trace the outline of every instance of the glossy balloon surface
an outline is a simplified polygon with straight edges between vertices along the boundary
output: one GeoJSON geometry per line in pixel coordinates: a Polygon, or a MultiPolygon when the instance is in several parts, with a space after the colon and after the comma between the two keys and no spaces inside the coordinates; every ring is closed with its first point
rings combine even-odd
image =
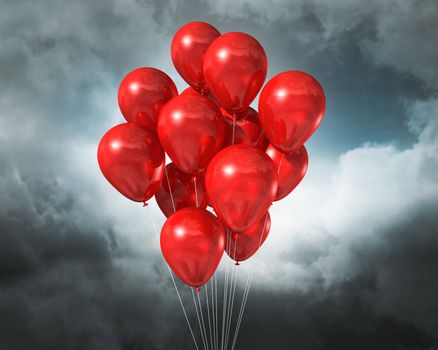
{"type": "Polygon", "coordinates": [[[227,110],[222,107],[220,107],[220,110],[223,116],[228,119],[233,120],[239,120],[243,118],[246,114],[246,113],[249,108],[246,110],[240,113],[231,113],[227,111],[227,110]]]}
{"type": "Polygon", "coordinates": [[[255,254],[266,239],[270,231],[271,225],[271,219],[269,213],[266,213],[259,221],[239,234],[232,233],[227,235],[226,248],[226,252],[230,258],[238,262],[246,260],[255,254]]]}
{"type": "Polygon", "coordinates": [[[224,120],[226,124],[226,131],[225,136],[224,147],[229,146],[235,144],[246,144],[258,147],[262,149],[265,142],[265,138],[263,132],[258,116],[258,113],[253,109],[249,106],[248,111],[243,119],[237,120],[235,121],[227,117],[227,114],[224,115],[224,120]],[[234,128],[234,141],[233,138],[233,126],[234,128]],[[235,122],[235,126],[233,125],[235,122]]]}
{"type": "Polygon", "coordinates": [[[155,68],[143,67],[134,70],[124,77],[120,85],[118,93],[118,100],[120,109],[123,115],[128,122],[136,123],[137,125],[148,128],[155,131],[159,114],[163,106],[172,98],[178,94],[176,86],[168,75],[161,71],[155,68]]]}
{"type": "Polygon", "coordinates": [[[258,221],[266,212],[274,199],[277,192],[278,181],[277,176],[277,171],[272,161],[266,153],[253,146],[240,144],[228,147],[218,153],[209,164],[206,175],[206,188],[209,201],[222,221],[235,232],[240,232],[248,228],[258,221]]]}
{"type": "MultiPolygon", "coordinates": [[[[206,97],[213,102],[219,107],[217,102],[209,91],[204,90],[203,94],[202,94],[191,87],[188,87],[182,91],[180,95],[194,94],[195,95],[201,95],[205,97],[206,97]]],[[[219,108],[220,110],[222,109],[220,108],[219,108]]]]}
{"type": "Polygon", "coordinates": [[[180,95],[195,94],[193,95],[201,94],[192,87],[188,87],[184,89],[180,94],[180,95]]]}
{"type": "Polygon", "coordinates": [[[258,41],[248,34],[237,32],[233,32],[222,35],[213,41],[207,50],[204,60],[204,76],[209,89],[221,106],[231,113],[240,113],[247,109],[260,90],[266,77],[267,69],[267,59],[263,48],[258,41]]]}
{"type": "Polygon", "coordinates": [[[175,68],[188,84],[198,91],[202,91],[205,90],[205,80],[203,74],[203,61],[205,53],[212,41],[221,35],[219,31],[210,24],[203,22],[192,22],[186,24],[177,31],[173,39],[171,46],[171,55],[175,68]]]}
{"type": "Polygon", "coordinates": [[[175,164],[186,173],[197,174],[204,169],[215,154],[222,146],[224,138],[225,128],[224,122],[217,106],[207,98],[200,95],[190,94],[184,94],[176,97],[167,103],[161,111],[158,126],[158,132],[159,138],[164,149],[175,164]]]}
{"type": "Polygon", "coordinates": [[[266,151],[266,152],[274,162],[278,172],[278,188],[276,198],[275,196],[275,201],[279,200],[285,197],[295,189],[305,176],[308,168],[308,155],[304,145],[300,147],[296,150],[288,153],[283,153],[270,144],[266,151]]]}
{"type": "Polygon", "coordinates": [[[160,242],[163,255],[168,264],[175,273],[182,281],[191,286],[197,288],[207,283],[214,273],[218,266],[224,251],[225,241],[225,235],[222,226],[216,217],[206,210],[195,208],[186,208],[178,211],[168,218],[163,227],[161,233],[160,242]]]}
{"type": "Polygon", "coordinates": [[[163,175],[165,157],[164,152],[159,143],[157,136],[149,130],[140,127],[134,124],[128,123],[124,123],[116,126],[109,130],[103,137],[99,144],[98,151],[98,160],[100,168],[106,179],[121,193],[128,198],[134,201],[142,202],[146,201],[154,195],[158,189],[163,175]]]}
{"type": "Polygon", "coordinates": [[[321,123],[325,110],[325,97],[323,89],[316,79],[306,73],[295,71],[287,71],[274,77],[266,84],[261,93],[259,100],[259,114],[261,123],[265,133],[271,144],[284,152],[289,152],[304,144],[321,123]]]}
{"type": "Polygon", "coordinates": [[[187,207],[197,207],[205,209],[207,205],[207,198],[205,188],[205,177],[202,172],[197,178],[183,172],[172,163],[169,163],[166,167],[161,184],[155,196],[158,205],[166,217],[168,217],[178,210],[187,207]]]}

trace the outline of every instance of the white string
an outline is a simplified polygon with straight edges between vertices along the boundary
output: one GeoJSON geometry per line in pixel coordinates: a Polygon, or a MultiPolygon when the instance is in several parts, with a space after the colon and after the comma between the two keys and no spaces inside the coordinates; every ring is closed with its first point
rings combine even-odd
{"type": "MultiPolygon", "coordinates": [[[[228,312],[225,313],[226,319],[225,326],[226,324],[225,335],[225,349],[227,349],[232,317],[234,301],[236,282],[237,284],[237,270],[234,272],[233,270],[232,273],[230,286],[230,293],[231,297],[227,301],[227,308],[228,312]],[[233,271],[234,273],[234,284],[233,281],[233,271]]],[[[232,145],[234,145],[235,141],[236,116],[234,113],[233,117],[232,138],[232,145]]],[[[231,232],[229,232],[228,241],[227,239],[228,250],[227,250],[230,254],[231,250],[231,232]]],[[[237,245],[237,239],[235,239],[234,251],[234,255],[233,260],[235,260],[236,251],[237,245]]]]}
{"type": "Polygon", "coordinates": [[[238,319],[236,326],[236,328],[232,343],[231,350],[234,350],[241,324],[243,316],[244,311],[246,304],[252,280],[253,274],[252,270],[248,275],[248,278],[243,297],[242,296],[242,301],[238,319]]]}
{"type": "MultiPolygon", "coordinates": [[[[235,332],[231,349],[233,350],[237,339],[240,328],[240,325],[242,320],[245,307],[247,298],[248,298],[249,293],[253,276],[253,271],[252,269],[248,276],[247,284],[247,288],[245,289],[243,298],[242,299],[241,306],[238,319],[236,326],[235,332]]],[[[261,232],[260,234],[260,238],[258,248],[261,246],[268,217],[268,214],[266,214],[263,227],[261,232]]]]}
{"type": "Polygon", "coordinates": [[[214,296],[214,275],[213,275],[209,282],[210,283],[210,287],[211,293],[210,292],[211,298],[211,304],[212,324],[212,339],[213,343],[212,348],[214,350],[216,350],[216,330],[215,315],[214,296]]]}
{"type": "Polygon", "coordinates": [[[268,216],[269,214],[267,213],[265,217],[265,219],[263,227],[261,232],[260,237],[258,248],[259,249],[262,243],[263,238],[264,234],[265,227],[267,222],[268,216]]]}
{"type": "Polygon", "coordinates": [[[211,281],[212,297],[212,304],[214,315],[213,317],[214,321],[214,350],[218,350],[218,331],[217,333],[218,326],[217,305],[217,295],[216,280],[217,282],[216,274],[214,274],[211,281]]]}
{"type": "Polygon", "coordinates": [[[284,157],[284,153],[282,153],[282,156],[281,156],[277,172],[279,175],[280,171],[284,157]]]}
{"type": "Polygon", "coordinates": [[[238,268],[235,268],[234,271],[234,279],[232,295],[231,301],[230,312],[229,317],[227,334],[226,341],[226,348],[228,348],[228,344],[230,333],[232,320],[234,301],[236,288],[237,280],[238,268]]]}
{"type": "MultiPolygon", "coordinates": [[[[223,291],[224,295],[223,300],[222,321],[221,338],[221,350],[225,350],[224,349],[225,342],[224,344],[225,336],[225,324],[227,307],[228,287],[228,264],[229,263],[225,262],[224,273],[224,284],[223,291]]],[[[227,251],[229,251],[229,236],[230,232],[227,228],[227,242],[226,240],[227,251]]]]}
{"type": "MultiPolygon", "coordinates": [[[[228,313],[228,317],[226,321],[225,344],[225,349],[227,349],[230,325],[231,321],[232,311],[232,306],[234,303],[233,284],[234,286],[234,292],[235,290],[235,282],[236,277],[234,275],[238,274],[237,273],[237,269],[233,269],[231,273],[230,294],[231,298],[229,298],[227,306],[228,313]]],[[[230,230],[228,249],[228,253],[231,254],[231,247],[232,243],[231,238],[233,235],[231,231],[230,230]]],[[[235,239],[234,246],[233,258],[231,259],[235,260],[236,254],[236,249],[237,239],[235,239]]]]}
{"type": "MultiPolygon", "coordinates": [[[[209,290],[210,288],[210,297],[211,299],[209,305],[210,303],[211,309],[211,323],[212,327],[211,328],[211,332],[212,350],[215,350],[215,328],[214,309],[214,291],[212,277],[206,285],[210,285],[209,290]]],[[[206,288],[206,293],[208,296],[208,291],[206,288]]]]}
{"type": "Polygon", "coordinates": [[[233,115],[233,121],[232,136],[232,145],[234,145],[235,139],[235,133],[236,121],[236,117],[237,116],[233,115]]]}
{"type": "MultiPolygon", "coordinates": [[[[224,302],[225,306],[225,311],[224,334],[222,347],[226,350],[227,339],[228,333],[228,328],[230,311],[232,291],[233,285],[233,280],[234,282],[233,275],[232,264],[227,258],[226,266],[227,280],[226,289],[227,293],[227,297],[224,302]]],[[[227,250],[228,254],[231,254],[231,243],[232,232],[228,228],[227,233],[227,250]]]]}
{"type": "Polygon", "coordinates": [[[207,310],[207,314],[209,327],[210,341],[211,348],[213,349],[213,337],[211,321],[210,314],[209,302],[208,295],[208,281],[205,285],[206,298],[207,310]]]}
{"type": "Polygon", "coordinates": [[[219,346],[219,333],[218,328],[219,330],[218,319],[218,311],[217,292],[217,278],[215,274],[214,277],[215,297],[215,309],[216,327],[216,350],[218,350],[219,346]]]}
{"type": "Polygon", "coordinates": [[[236,236],[234,246],[233,260],[236,261],[237,264],[236,257],[237,245],[238,237],[240,236],[236,236]]]}
{"type": "MultiPolygon", "coordinates": [[[[176,292],[182,309],[189,328],[192,337],[195,345],[196,349],[199,350],[197,342],[195,337],[189,320],[183,303],[177,286],[172,272],[168,264],[166,262],[166,265],[168,269],[170,275],[176,292]]],[[[148,206],[147,210],[149,217],[150,220],[154,229],[157,238],[159,241],[159,235],[158,230],[153,219],[152,218],[149,207],[148,206]]]]}
{"type": "Polygon", "coordinates": [[[227,264],[224,268],[224,276],[223,295],[222,315],[221,339],[221,343],[220,341],[221,346],[221,350],[224,350],[225,324],[226,310],[227,290],[227,264]]]}
{"type": "MultiPolygon", "coordinates": [[[[200,311],[205,338],[207,345],[207,350],[208,348],[208,338],[205,325],[202,308],[200,299],[199,294],[201,292],[198,292],[198,299],[200,311]]],[[[194,183],[195,196],[196,202],[196,207],[199,207],[198,199],[197,186],[197,179],[194,175],[193,179],[194,183]]],[[[207,299],[207,311],[209,324],[210,332],[210,338],[211,336],[211,327],[209,314],[208,303],[208,297],[207,299]]]]}
{"type": "Polygon", "coordinates": [[[247,297],[247,293],[250,277],[251,277],[251,273],[248,273],[248,277],[245,285],[244,292],[243,294],[240,308],[235,331],[232,343],[232,347],[231,347],[232,349],[235,345],[237,338],[238,329],[240,328],[240,325],[242,317],[243,311],[242,311],[244,306],[246,295],[247,297]]]}
{"type": "Polygon", "coordinates": [[[207,349],[206,342],[206,340],[203,332],[203,328],[201,324],[201,320],[199,315],[198,308],[196,301],[195,295],[192,287],[191,290],[193,298],[194,305],[197,317],[199,327],[202,340],[204,347],[204,349],[207,349]]]}
{"type": "Polygon", "coordinates": [[[199,205],[198,200],[197,185],[197,179],[198,178],[194,177],[194,188],[195,192],[196,206],[198,209],[199,205]]]}
{"type": "Polygon", "coordinates": [[[171,196],[171,200],[173,208],[174,213],[176,211],[176,207],[174,201],[172,190],[170,185],[170,181],[168,175],[167,169],[168,168],[164,167],[168,186],[170,195],[171,196]]]}
{"type": "MultiPolygon", "coordinates": [[[[189,321],[184,307],[181,299],[174,279],[173,274],[169,266],[168,267],[169,271],[171,275],[177,294],[180,300],[181,306],[182,306],[185,317],[189,326],[190,331],[195,344],[196,349],[199,350],[192,328],[189,321]]],[[[167,169],[165,166],[164,168],[167,182],[171,199],[173,210],[175,212],[176,212],[176,208],[174,200],[173,193],[168,175],[167,169]]],[[[195,309],[201,334],[201,337],[204,344],[204,349],[206,349],[204,337],[200,321],[199,314],[197,309],[195,300],[193,292],[193,288],[190,288],[192,292],[194,301],[195,309]]],[[[155,230],[158,236],[158,232],[154,223],[151,216],[150,215],[151,220],[153,223],[155,230]]],[[[195,185],[196,187],[196,182],[195,185]]]]}
{"type": "MultiPolygon", "coordinates": [[[[229,348],[228,347],[228,343],[230,334],[234,304],[235,292],[237,281],[237,274],[238,270],[234,269],[232,272],[230,287],[230,296],[232,296],[228,299],[227,308],[227,314],[228,316],[226,320],[225,343],[225,349],[229,348]]],[[[227,252],[231,255],[231,245],[232,243],[231,238],[233,235],[230,229],[227,242],[228,247],[227,248],[227,252]]],[[[233,260],[236,261],[236,257],[237,245],[238,235],[235,239],[234,244],[233,260]]]]}
{"type": "Polygon", "coordinates": [[[202,323],[204,333],[206,342],[206,348],[207,350],[209,349],[208,344],[208,338],[205,325],[203,314],[202,306],[200,298],[200,293],[202,292],[197,292],[197,296],[199,307],[202,323]]]}

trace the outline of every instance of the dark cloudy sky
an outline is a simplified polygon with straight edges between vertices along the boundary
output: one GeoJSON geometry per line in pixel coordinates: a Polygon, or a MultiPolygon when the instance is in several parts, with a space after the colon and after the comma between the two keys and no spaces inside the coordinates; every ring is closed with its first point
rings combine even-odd
{"type": "MultiPolygon", "coordinates": [[[[387,0],[356,1],[218,0],[214,1],[138,0],[20,1],[0,0],[0,349],[76,349],[87,350],[194,349],[193,345],[146,209],[122,197],[106,183],[97,166],[96,147],[105,130],[123,121],[118,109],[116,95],[119,82],[126,73],[138,66],[154,66],[171,74],[181,91],[184,85],[171,64],[169,48],[173,33],[186,21],[206,20],[222,31],[246,31],[261,41],[269,58],[268,78],[284,70],[304,70],[315,76],[325,88],[328,108],[323,124],[308,143],[310,169],[303,183],[290,197],[272,206],[272,232],[257,257],[240,268],[236,301],[239,305],[246,274],[254,270],[254,277],[236,349],[438,349],[438,5],[436,1],[387,0]]],[[[180,285],[189,315],[195,327],[190,291],[180,285]]],[[[160,227],[164,219],[152,200],[150,208],[154,222],[160,227]]]]}

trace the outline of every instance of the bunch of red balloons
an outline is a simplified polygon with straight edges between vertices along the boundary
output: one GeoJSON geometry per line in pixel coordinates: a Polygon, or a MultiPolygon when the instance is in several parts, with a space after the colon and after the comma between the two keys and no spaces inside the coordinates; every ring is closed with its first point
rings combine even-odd
{"type": "Polygon", "coordinates": [[[118,191],[131,200],[145,203],[154,195],[161,210],[168,218],[161,231],[161,247],[164,258],[180,279],[197,289],[206,283],[216,271],[224,251],[236,262],[246,260],[254,254],[267,237],[271,224],[268,210],[272,202],[286,197],[303,179],[308,165],[308,156],[304,144],[320,124],[325,110],[325,95],[318,81],[308,74],[297,71],[286,71],[272,78],[263,88],[259,99],[258,112],[249,106],[261,89],[266,78],[268,62],[264,49],[256,39],[246,33],[236,32],[222,34],[209,23],[193,22],[185,25],[177,31],[171,45],[171,56],[176,69],[190,86],[179,95],[171,77],[156,68],[138,68],[128,74],[119,85],[118,100],[120,109],[127,122],[113,127],[103,136],[98,148],[98,162],[105,177],[118,191]],[[165,167],[165,152],[173,162],[165,167]],[[206,209],[208,204],[213,208],[216,216],[206,209]]]}

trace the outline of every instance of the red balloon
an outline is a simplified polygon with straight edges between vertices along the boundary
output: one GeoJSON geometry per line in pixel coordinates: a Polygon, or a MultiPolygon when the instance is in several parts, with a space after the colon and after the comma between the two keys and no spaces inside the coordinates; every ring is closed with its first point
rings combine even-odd
{"type": "Polygon", "coordinates": [[[263,129],[262,128],[256,111],[249,106],[248,110],[243,119],[237,120],[235,121],[227,117],[227,114],[224,115],[224,120],[227,126],[226,131],[224,145],[226,147],[235,144],[246,144],[258,147],[260,146],[263,147],[264,139],[263,129]],[[233,140],[233,126],[234,128],[234,143],[233,140]]]}
{"type": "Polygon", "coordinates": [[[118,93],[118,100],[120,109],[126,120],[129,122],[135,123],[140,126],[148,128],[155,131],[159,114],[165,103],[178,94],[176,86],[169,76],[160,70],[153,68],[144,67],[136,69],[125,76],[120,85],[118,93]]]}
{"type": "Polygon", "coordinates": [[[316,79],[305,73],[297,71],[287,71],[274,77],[266,84],[261,93],[259,101],[259,110],[260,120],[267,137],[274,146],[284,152],[289,152],[304,144],[321,123],[325,110],[325,97],[323,89],[316,79]]]}
{"type": "Polygon", "coordinates": [[[167,218],[168,217],[178,210],[187,207],[197,207],[205,209],[208,201],[205,190],[205,175],[202,173],[196,178],[183,172],[172,163],[171,163],[166,166],[164,176],[160,186],[155,196],[158,205],[167,218]]]}
{"type": "Polygon", "coordinates": [[[217,269],[224,251],[225,241],[225,235],[222,226],[216,217],[206,210],[197,208],[185,208],[178,211],[169,217],[162,228],[160,240],[161,248],[164,257],[171,268],[180,279],[187,284],[195,288],[198,288],[207,283],[217,269]]]}
{"type": "Polygon", "coordinates": [[[106,179],[121,193],[128,198],[134,201],[141,202],[145,202],[154,195],[160,185],[163,174],[165,158],[164,152],[155,134],[134,124],[129,123],[125,123],[116,126],[111,129],[104,135],[99,144],[98,151],[98,162],[101,170],[106,179]]]}
{"type": "Polygon", "coordinates": [[[266,153],[253,146],[241,144],[228,147],[219,152],[211,161],[208,167],[206,175],[206,187],[209,200],[217,214],[224,223],[235,232],[242,232],[258,221],[266,212],[274,199],[277,192],[278,180],[277,171],[272,161],[266,153]]]}
{"type": "MultiPolygon", "coordinates": [[[[197,95],[201,95],[208,98],[209,99],[213,102],[219,107],[217,102],[214,98],[210,92],[206,91],[202,94],[191,87],[188,87],[179,94],[182,95],[192,94],[197,95]]],[[[220,109],[222,113],[222,109],[220,107],[220,109]]]]}
{"type": "MultiPolygon", "coordinates": [[[[220,110],[222,114],[225,118],[227,118],[231,120],[241,120],[246,115],[246,111],[239,113],[230,113],[222,107],[220,107],[220,110]]],[[[249,106],[248,110],[250,108],[249,106]]]]}
{"type": "Polygon", "coordinates": [[[165,105],[160,114],[158,125],[158,132],[159,138],[164,149],[175,164],[184,172],[196,175],[206,167],[211,159],[222,146],[224,138],[225,126],[218,108],[214,103],[207,98],[200,95],[190,94],[184,94],[174,98],[165,105]]]}
{"type": "Polygon", "coordinates": [[[233,32],[222,35],[212,42],[205,54],[203,71],[207,86],[221,106],[231,113],[240,113],[247,109],[258,93],[261,88],[266,77],[267,69],[267,58],[263,48],[258,41],[248,34],[237,32],[233,32]]]}
{"type": "Polygon", "coordinates": [[[268,211],[257,223],[256,223],[244,231],[238,234],[232,234],[227,235],[226,248],[226,252],[229,256],[229,257],[238,262],[246,260],[255,254],[255,253],[265,241],[269,233],[271,226],[271,219],[268,211]]]}
{"type": "Polygon", "coordinates": [[[203,59],[206,51],[212,41],[221,35],[219,31],[210,24],[202,22],[192,22],[183,26],[176,32],[171,45],[171,54],[172,60],[176,69],[186,82],[199,92],[204,91],[205,85],[205,80],[203,74],[203,59]]]}
{"type": "Polygon", "coordinates": [[[262,138],[259,142],[257,146],[260,149],[264,151],[266,151],[266,149],[267,149],[269,145],[269,141],[265,135],[264,136],[264,133],[262,138]]]}
{"type": "Polygon", "coordinates": [[[193,88],[191,87],[187,87],[187,88],[183,90],[180,94],[180,95],[195,94],[193,95],[201,94],[193,88]]]}
{"type": "Polygon", "coordinates": [[[285,197],[294,190],[304,177],[308,168],[308,155],[304,145],[294,151],[287,153],[283,153],[270,144],[266,152],[274,162],[278,172],[278,187],[277,194],[275,198],[275,202],[285,197]]]}

